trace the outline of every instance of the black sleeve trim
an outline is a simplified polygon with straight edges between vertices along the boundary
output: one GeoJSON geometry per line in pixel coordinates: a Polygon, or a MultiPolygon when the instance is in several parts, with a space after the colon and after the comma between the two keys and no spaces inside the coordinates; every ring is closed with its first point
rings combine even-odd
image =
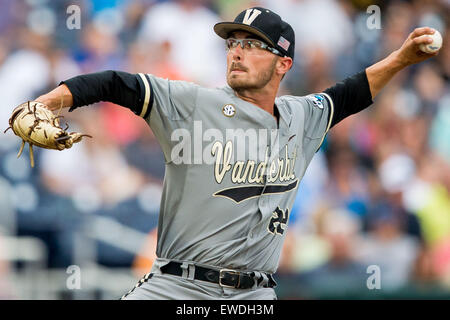
{"type": "MultiPolygon", "coordinates": [[[[144,86],[142,78],[139,74],[131,74],[126,72],[109,70],[101,72],[82,75],[60,82],[60,84],[66,84],[73,96],[73,105],[68,111],[72,111],[77,108],[101,101],[106,101],[114,103],[130,109],[136,114],[140,115],[145,104],[146,92],[149,103],[152,102],[151,85],[149,78],[146,76],[148,83],[148,94],[145,90],[146,86],[144,86]]],[[[151,105],[146,106],[150,109],[151,105]]]]}
{"type": "Polygon", "coordinates": [[[362,110],[373,104],[370,88],[365,70],[364,70],[348,78],[325,90],[324,93],[326,93],[330,96],[334,103],[334,116],[333,116],[330,128],[338,123],[345,118],[362,110]]]}

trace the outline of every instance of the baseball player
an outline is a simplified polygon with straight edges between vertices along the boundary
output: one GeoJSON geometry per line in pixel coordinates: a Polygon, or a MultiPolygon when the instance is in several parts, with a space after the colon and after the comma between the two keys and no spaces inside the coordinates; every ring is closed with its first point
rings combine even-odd
{"type": "MultiPolygon", "coordinates": [[[[409,65],[420,62],[436,55],[419,52],[419,44],[432,42],[429,36],[435,32],[429,28],[419,28],[413,31],[398,50],[391,53],[387,58],[319,93],[303,96],[276,96],[282,79],[292,66],[295,48],[294,30],[275,13],[265,8],[255,7],[242,11],[233,22],[224,22],[214,25],[214,31],[225,40],[227,55],[227,86],[215,89],[205,88],[189,82],[162,79],[149,74],[108,71],[78,76],[64,81],[54,90],[36,99],[54,110],[59,109],[62,95],[64,107],[70,107],[69,111],[100,101],[109,101],[128,108],[147,122],[161,145],[166,161],[165,178],[158,225],[157,258],[149,272],[121,299],[276,299],[273,275],[277,269],[289,219],[298,186],[310,161],[320,146],[328,130],[346,117],[371,105],[375,96],[397,72],[409,65]]],[[[200,38],[194,45],[202,46],[200,38]]]]}

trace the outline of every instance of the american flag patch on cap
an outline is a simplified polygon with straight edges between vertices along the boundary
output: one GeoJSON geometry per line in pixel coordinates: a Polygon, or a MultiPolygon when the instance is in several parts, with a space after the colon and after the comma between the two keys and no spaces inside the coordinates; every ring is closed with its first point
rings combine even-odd
{"type": "Polygon", "coordinates": [[[288,51],[289,45],[290,47],[290,42],[283,37],[281,35],[277,44],[279,46],[285,50],[286,51],[288,51]]]}

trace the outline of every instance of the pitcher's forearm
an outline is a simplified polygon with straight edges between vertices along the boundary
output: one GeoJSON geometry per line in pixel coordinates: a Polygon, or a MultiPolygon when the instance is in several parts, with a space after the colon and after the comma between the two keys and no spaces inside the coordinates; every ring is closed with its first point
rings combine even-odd
{"type": "MultiPolygon", "coordinates": [[[[97,103],[102,101],[109,102],[128,108],[138,115],[148,116],[147,111],[142,114],[143,106],[149,104],[153,98],[150,82],[148,75],[142,74],[133,74],[121,71],[109,70],[94,73],[79,75],[61,82],[61,85],[52,91],[40,97],[36,100],[49,106],[51,110],[56,110],[60,108],[62,98],[63,107],[70,107],[69,113],[77,108],[97,103]]],[[[146,108],[149,113],[152,108],[146,108]]]]}
{"type": "Polygon", "coordinates": [[[42,95],[34,100],[42,103],[46,105],[52,110],[57,110],[61,107],[61,103],[63,108],[67,108],[73,106],[73,97],[70,91],[66,85],[63,84],[46,94],[42,95]]]}
{"type": "Polygon", "coordinates": [[[369,83],[370,89],[372,96],[372,100],[379,93],[394,76],[396,74],[406,66],[399,61],[397,57],[397,51],[395,51],[384,59],[374,64],[366,69],[367,78],[369,83]]]}

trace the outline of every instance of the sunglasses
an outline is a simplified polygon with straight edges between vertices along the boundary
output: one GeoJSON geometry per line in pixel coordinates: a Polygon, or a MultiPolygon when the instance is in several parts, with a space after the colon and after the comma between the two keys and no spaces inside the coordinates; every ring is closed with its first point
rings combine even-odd
{"type": "Polygon", "coordinates": [[[226,40],[226,47],[227,51],[228,51],[235,48],[239,45],[240,45],[242,49],[249,53],[255,53],[255,54],[260,50],[266,50],[271,52],[276,55],[278,55],[282,57],[284,57],[284,56],[281,52],[265,43],[263,41],[255,39],[241,39],[229,38],[227,39],[226,40]]]}

